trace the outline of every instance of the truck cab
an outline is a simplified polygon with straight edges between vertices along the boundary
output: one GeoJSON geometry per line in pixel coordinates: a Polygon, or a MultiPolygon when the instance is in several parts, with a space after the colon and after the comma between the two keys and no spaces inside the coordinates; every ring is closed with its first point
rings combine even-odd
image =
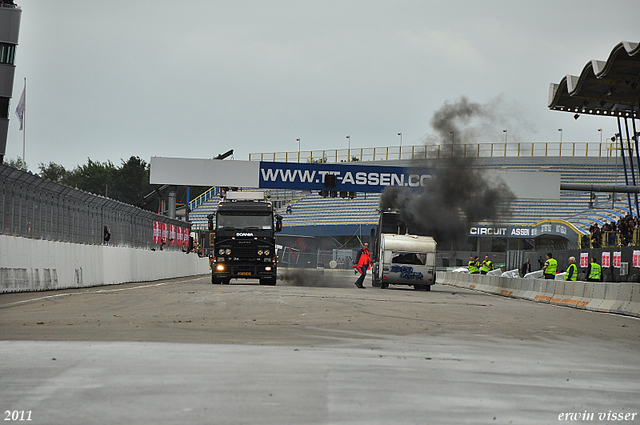
{"type": "Polygon", "coordinates": [[[215,226],[212,222],[213,217],[210,218],[210,226],[209,243],[212,247],[210,256],[212,272],[212,284],[228,283],[232,279],[259,279],[261,285],[275,285],[277,278],[277,259],[275,239],[275,233],[280,231],[282,227],[282,217],[274,213],[273,205],[266,200],[262,192],[227,192],[225,198],[219,203],[215,218],[215,226]]]}

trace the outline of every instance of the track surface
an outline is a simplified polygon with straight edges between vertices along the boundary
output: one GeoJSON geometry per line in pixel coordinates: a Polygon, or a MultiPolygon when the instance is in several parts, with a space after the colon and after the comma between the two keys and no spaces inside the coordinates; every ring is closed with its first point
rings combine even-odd
{"type": "Polygon", "coordinates": [[[0,412],[31,411],[32,423],[60,424],[145,423],[165,424],[198,423],[436,423],[556,423],[562,413],[594,414],[590,423],[612,423],[609,412],[627,414],[625,423],[640,423],[640,379],[640,320],[530,302],[437,285],[428,293],[402,287],[356,289],[351,272],[328,272],[323,276],[286,271],[276,287],[265,287],[252,282],[233,281],[231,285],[212,285],[208,277],[49,292],[0,295],[0,412]]]}

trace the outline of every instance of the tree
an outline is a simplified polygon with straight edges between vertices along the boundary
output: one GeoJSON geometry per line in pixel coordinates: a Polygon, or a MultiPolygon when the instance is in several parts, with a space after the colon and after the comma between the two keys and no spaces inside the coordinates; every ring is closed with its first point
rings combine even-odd
{"type": "Polygon", "coordinates": [[[148,194],[153,191],[154,185],[149,184],[149,174],[150,170],[149,165],[143,160],[136,156],[131,156],[128,161],[122,160],[122,166],[115,171],[113,184],[116,191],[114,195],[118,201],[134,204],[148,194]]]}
{"type": "Polygon", "coordinates": [[[15,159],[9,159],[6,163],[6,165],[22,171],[28,171],[28,166],[26,162],[24,162],[22,158],[18,157],[15,159]]]}
{"type": "Polygon", "coordinates": [[[95,162],[88,158],[87,164],[82,166],[78,166],[61,181],[62,183],[94,194],[106,196],[117,199],[112,195],[117,194],[117,190],[114,186],[114,177],[116,169],[110,161],[103,163],[95,162]]]}
{"type": "Polygon", "coordinates": [[[40,171],[40,177],[48,179],[54,182],[60,183],[67,177],[69,173],[64,166],[51,161],[47,166],[43,163],[39,163],[38,167],[40,171]]]}

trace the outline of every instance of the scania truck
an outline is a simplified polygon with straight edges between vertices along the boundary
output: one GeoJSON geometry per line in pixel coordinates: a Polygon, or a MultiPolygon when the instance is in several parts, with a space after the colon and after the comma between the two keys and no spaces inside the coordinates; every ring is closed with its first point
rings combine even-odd
{"type": "Polygon", "coordinates": [[[230,279],[259,279],[261,285],[275,285],[277,277],[277,257],[275,239],[275,233],[282,230],[282,217],[274,212],[271,202],[267,201],[263,192],[235,192],[229,191],[219,203],[215,216],[215,225],[213,221],[213,215],[209,217],[209,232],[207,236],[209,249],[213,284],[229,283],[230,279]]]}

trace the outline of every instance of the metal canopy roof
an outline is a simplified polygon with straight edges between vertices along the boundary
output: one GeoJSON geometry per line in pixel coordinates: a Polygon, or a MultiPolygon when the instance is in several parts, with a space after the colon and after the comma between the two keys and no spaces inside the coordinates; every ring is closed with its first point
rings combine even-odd
{"type": "Polygon", "coordinates": [[[586,64],[579,76],[567,75],[558,84],[550,83],[549,104],[549,109],[583,114],[636,118],[640,118],[640,43],[630,42],[621,42],[612,50],[607,61],[592,60],[586,64]]]}

